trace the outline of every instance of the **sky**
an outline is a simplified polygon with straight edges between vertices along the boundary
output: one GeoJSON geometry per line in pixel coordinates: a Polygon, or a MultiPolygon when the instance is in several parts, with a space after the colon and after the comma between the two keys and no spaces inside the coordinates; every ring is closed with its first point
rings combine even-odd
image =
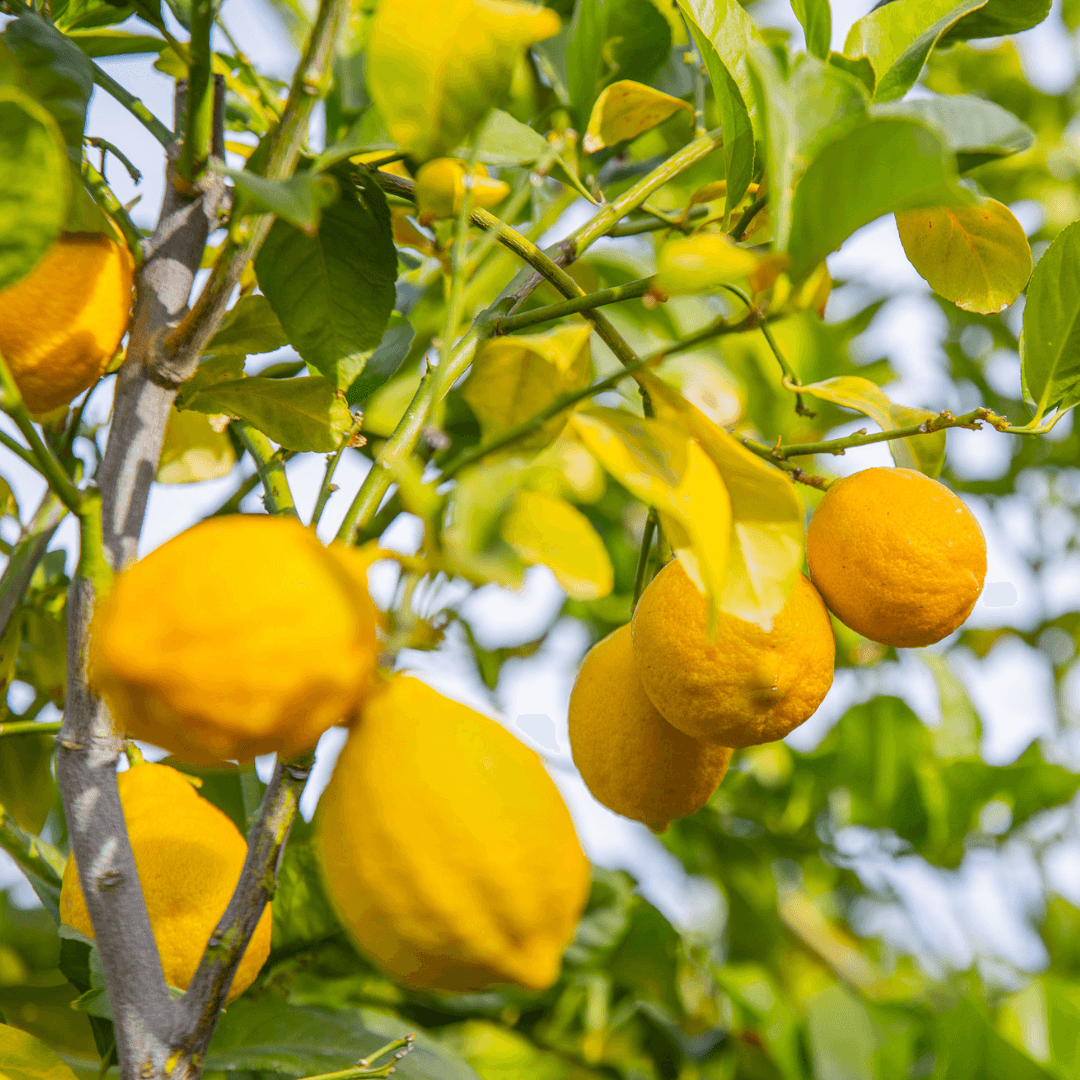
{"type": "MultiPolygon", "coordinates": [[[[590,643],[583,624],[563,618],[534,658],[507,662],[493,701],[474,673],[464,641],[452,635],[443,651],[400,658],[438,688],[499,718],[546,759],[575,819],[584,846],[593,862],[633,873],[644,895],[680,925],[709,935],[721,924],[723,901],[712,884],[691,876],[645,827],[610,813],[592,799],[572,766],[566,735],[566,708],[577,664],[590,643]]],[[[1035,971],[1044,960],[1041,942],[1028,923],[1042,893],[1039,873],[1022,844],[969,856],[955,873],[938,870],[914,858],[892,860],[866,830],[852,829],[841,838],[871,881],[888,886],[905,900],[906,915],[891,906],[867,904],[858,914],[861,929],[964,968],[975,958],[1035,971]]],[[[839,288],[830,301],[827,318],[840,319],[869,293],[893,296],[857,344],[868,355],[889,357],[899,380],[888,391],[895,400],[936,409],[974,406],[955,399],[937,342],[941,313],[904,254],[891,216],[860,229],[828,260],[833,277],[860,281],[858,297],[839,288]]],[[[1066,550],[1076,527],[1075,513],[1044,513],[1045,493],[1034,478],[992,511],[984,499],[966,499],[988,538],[988,582],[968,626],[1030,628],[1050,614],[1080,607],[1080,557],[1066,550]],[[1045,567],[1036,575],[1028,567],[1034,545],[1040,545],[1045,567]]],[[[991,763],[1006,764],[1057,727],[1052,670],[1046,654],[1007,636],[982,660],[961,649],[952,653],[953,670],[966,686],[984,724],[983,756],[991,763]]],[[[867,670],[841,669],[819,712],[786,740],[796,749],[812,749],[851,705],[882,693],[897,694],[930,726],[941,719],[936,682],[916,651],[902,651],[899,660],[867,670]]],[[[461,609],[485,647],[520,644],[539,635],[562,604],[563,594],[548,570],[534,566],[519,593],[489,585],[464,598],[461,609]]],[[[141,226],[154,223],[163,192],[162,148],[107,95],[95,89],[86,130],[118,144],[144,174],[137,187],[114,161],[108,175],[122,201],[142,195],[132,215],[141,226]]],[[[140,550],[143,555],[220,505],[237,483],[236,475],[218,481],[152,488],[140,550]]],[[[260,0],[225,0],[222,16],[241,48],[267,73],[288,79],[296,53],[271,8],[260,0]]],[[[1055,92],[1072,83],[1078,61],[1055,2],[1050,21],[1018,37],[1027,75],[1038,87],[1055,92]]],[[[994,477],[1008,467],[1008,436],[992,432],[949,431],[948,450],[953,467],[968,479],[994,477]]],[[[101,60],[102,66],[167,122],[171,120],[171,82],[142,57],[101,60]]],[[[1071,839],[1055,844],[1048,865],[1051,885],[1080,904],[1080,830],[1073,810],[1071,839]]],[[[342,490],[330,500],[319,533],[331,539],[365,470],[358,454],[344,456],[335,479],[342,490]]],[[[322,473],[322,457],[307,454],[288,463],[290,479],[301,515],[309,514],[322,473]]],[[[37,475],[0,447],[0,470],[11,482],[25,515],[36,504],[44,487],[37,475]]],[[[309,818],[345,735],[337,728],[324,736],[301,811],[309,818]]],[[[883,444],[851,452],[829,463],[840,474],[892,462],[883,444]]],[[[849,25],[872,5],[866,0],[833,0],[833,48],[841,48],[849,25]]],[[[762,24],[787,27],[802,37],[787,0],[761,0],[750,9],[762,24]]],[[[0,852],[0,882],[20,904],[35,902],[15,866],[0,852]]],[[[995,358],[994,375],[1008,389],[1019,384],[1019,359],[1009,354],[995,358]]],[[[387,541],[404,549],[416,542],[415,522],[401,519],[387,541]]],[[[1080,724],[1080,665],[1077,661],[1065,707],[1080,724]]],[[[393,585],[390,569],[376,567],[372,591],[385,602],[393,585]]],[[[1037,205],[1013,207],[1029,234],[1041,224],[1037,205]]],[[[74,523],[62,525],[53,545],[78,550],[74,523]]],[[[104,424],[108,416],[108,391],[96,394],[89,412],[104,424]]],[[[572,230],[584,208],[572,207],[549,240],[572,230]]],[[[9,699],[16,711],[24,706],[26,688],[14,685],[9,699]]],[[[1080,470],[1075,470],[1070,501],[1080,505],[1080,470]]],[[[839,435],[865,425],[860,419],[836,430],[839,435]]],[[[1071,748],[1073,768],[1080,765],[1080,744],[1071,748]]],[[[250,497],[244,509],[259,511],[258,497],[250,497]]],[[[268,777],[271,762],[259,761],[260,774],[268,777]]],[[[2,534],[12,539],[10,520],[2,534]]]]}

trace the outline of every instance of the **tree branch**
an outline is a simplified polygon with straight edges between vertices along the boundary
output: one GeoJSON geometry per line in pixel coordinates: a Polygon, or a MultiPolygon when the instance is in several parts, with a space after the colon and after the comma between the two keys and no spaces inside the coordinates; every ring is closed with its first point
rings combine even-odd
{"type": "Polygon", "coordinates": [[[569,315],[629,299],[639,298],[647,292],[652,283],[653,278],[644,278],[555,304],[508,316],[500,321],[496,330],[496,334],[509,334],[533,325],[562,318],[569,315]]]}

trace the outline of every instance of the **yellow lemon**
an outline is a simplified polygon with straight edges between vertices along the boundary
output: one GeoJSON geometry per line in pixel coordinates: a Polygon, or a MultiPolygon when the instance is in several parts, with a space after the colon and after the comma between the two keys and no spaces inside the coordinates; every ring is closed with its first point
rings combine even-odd
{"type": "Polygon", "coordinates": [[[731,749],[692,738],[666,722],[643,690],[634,662],[629,623],[614,631],[591,649],[584,660],[573,689],[569,709],[569,735],[574,761],[586,785],[598,801],[617,813],[642,822],[655,831],[662,832],[674,818],[692,814],[704,805],[725,774],[732,753],[731,749]]]}
{"type": "MultiPolygon", "coordinates": [[[[184,991],[190,983],[210,937],[227,906],[238,881],[247,852],[247,844],[229,817],[197,793],[195,787],[178,771],[162,764],[139,763],[117,776],[120,798],[142,891],[167,983],[184,991]]],[[[252,983],[268,957],[271,944],[271,908],[268,904],[244,953],[229,992],[228,1001],[235,999],[252,983]]],[[[92,938],[93,934],[74,859],[69,857],[64,869],[59,907],[62,922],[92,938]]]]}
{"type": "Polygon", "coordinates": [[[982,589],[986,571],[985,541],[977,521],[961,500],[944,485],[912,469],[871,467],[833,484],[819,505],[807,531],[807,560],[813,582],[835,615],[853,630],[878,643],[900,647],[924,647],[945,637],[967,619],[982,589]]]}
{"type": "Polygon", "coordinates": [[[261,515],[237,515],[207,520],[169,541],[117,577],[91,628],[91,684],[106,698],[120,727],[132,736],[162,746],[180,759],[200,763],[248,759],[270,751],[287,757],[312,747],[325,729],[353,717],[377,659],[376,613],[365,587],[362,557],[353,549],[337,545],[327,548],[298,521],[261,515]]]}
{"type": "Polygon", "coordinates": [[[689,735],[730,747],[743,747],[781,739],[813,714],[832,683],[835,647],[828,611],[815,589],[802,573],[769,632],[734,616],[721,613],[714,638],[709,636],[707,603],[676,559],[666,565],[643,592],[632,621],[633,651],[639,677],[648,696],[667,721],[689,735]]]}
{"type": "Polygon", "coordinates": [[[352,939],[372,959],[407,986],[424,989],[477,990],[496,983],[516,983],[536,990],[550,985],[558,975],[562,953],[572,937],[589,891],[589,871],[567,809],[538,756],[494,721],[407,676],[395,676],[371,697],[342,751],[318,810],[317,844],[327,891],[352,939]]]}
{"type": "Polygon", "coordinates": [[[66,404],[100,378],[120,344],[130,321],[134,264],[128,249],[109,236],[97,234],[70,234],[55,242],[28,276],[0,291],[0,347],[31,413],[42,414],[66,404]]]}
{"type": "Polygon", "coordinates": [[[465,162],[449,158],[438,158],[424,164],[417,173],[415,191],[419,222],[424,225],[440,218],[453,217],[460,213],[464,200],[468,175],[473,207],[486,208],[501,202],[510,192],[509,186],[503,181],[490,178],[485,167],[477,162],[470,171],[465,162]]]}

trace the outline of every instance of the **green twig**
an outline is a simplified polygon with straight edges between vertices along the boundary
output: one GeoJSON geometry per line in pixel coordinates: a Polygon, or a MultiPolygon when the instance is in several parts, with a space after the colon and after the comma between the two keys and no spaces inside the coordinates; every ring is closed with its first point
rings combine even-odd
{"type": "Polygon", "coordinates": [[[611,228],[607,235],[614,238],[636,235],[667,229],[676,229],[683,233],[691,231],[694,222],[708,214],[708,208],[704,206],[693,206],[683,215],[673,220],[659,219],[654,216],[649,216],[624,222],[611,228]]]}
{"type": "Polygon", "coordinates": [[[729,234],[731,239],[736,242],[742,241],[752,221],[768,202],[768,194],[762,194],[746,207],[738,221],[729,234]]]}
{"type": "Polygon", "coordinates": [[[310,522],[311,528],[318,528],[323,512],[331,494],[339,489],[332,483],[335,472],[345,449],[349,447],[359,431],[363,418],[358,418],[344,438],[340,447],[327,457],[325,471],[310,522]]]}
{"type": "Polygon", "coordinates": [[[114,221],[124,236],[132,256],[137,262],[141,262],[143,234],[134,223],[127,211],[114,194],[102,174],[88,161],[84,160],[81,167],[83,177],[98,202],[114,221]]]}
{"type": "Polygon", "coordinates": [[[15,454],[35,471],[39,471],[38,463],[33,453],[4,432],[0,431],[0,445],[2,445],[15,454]]]}
{"type": "Polygon", "coordinates": [[[633,608],[635,609],[643,591],[648,583],[649,577],[648,571],[650,563],[654,536],[659,529],[658,515],[654,507],[650,507],[644,527],[635,574],[633,600],[633,608]]]}
{"type": "Polygon", "coordinates": [[[123,165],[134,184],[140,183],[142,176],[141,172],[119,148],[109,141],[97,136],[84,136],[84,143],[101,151],[102,165],[102,174],[104,174],[104,165],[106,156],[109,152],[123,165]]]}
{"type": "Polygon", "coordinates": [[[294,517],[298,516],[280,453],[275,452],[268,438],[246,421],[234,421],[234,427],[245,448],[251,455],[264,489],[264,503],[269,513],[294,517]]]}
{"type": "Polygon", "coordinates": [[[94,82],[134,116],[157,140],[162,146],[167,147],[175,141],[175,134],[153,114],[143,102],[128,91],[92,60],[94,82]]]}
{"type": "Polygon", "coordinates": [[[41,438],[32,420],[17,384],[4,357],[0,353],[0,382],[2,382],[4,395],[3,408],[11,417],[28,443],[34,459],[34,466],[69,510],[76,514],[80,514],[83,498],[53,452],[41,438]]]}
{"type": "Polygon", "coordinates": [[[533,325],[562,318],[566,316],[624,300],[638,298],[644,295],[651,286],[653,278],[649,277],[612,287],[555,304],[511,315],[501,320],[497,328],[497,334],[508,334],[533,325]]]}
{"type": "Polygon", "coordinates": [[[216,21],[226,39],[233,50],[235,61],[249,76],[257,87],[261,101],[276,122],[280,120],[281,110],[281,101],[275,97],[265,79],[240,48],[227,27],[219,12],[216,21]]]}
{"type": "Polygon", "coordinates": [[[333,1072],[305,1078],[305,1080],[376,1080],[376,1078],[386,1077],[395,1071],[394,1065],[411,1051],[414,1045],[415,1035],[411,1034],[401,1039],[395,1040],[358,1062],[356,1066],[333,1072]],[[393,1055],[390,1061],[380,1066],[373,1063],[389,1054],[393,1055]]]}
{"type": "Polygon", "coordinates": [[[177,173],[186,180],[193,181],[204,168],[210,151],[213,123],[214,96],[212,81],[212,55],[210,38],[214,22],[214,0],[191,0],[191,23],[190,56],[185,115],[185,132],[180,156],[177,162],[177,173]]]}
{"type": "Polygon", "coordinates": [[[22,868],[54,888],[59,888],[66,859],[59,850],[21,827],[7,812],[0,806],[0,845],[22,868]]]}

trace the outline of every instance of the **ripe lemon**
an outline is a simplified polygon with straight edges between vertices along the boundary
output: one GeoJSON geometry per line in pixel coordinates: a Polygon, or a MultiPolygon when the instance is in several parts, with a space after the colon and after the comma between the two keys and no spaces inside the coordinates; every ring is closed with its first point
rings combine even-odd
{"type": "Polygon", "coordinates": [[[377,658],[376,614],[365,587],[360,554],[343,546],[326,547],[297,521],[260,515],[237,515],[208,520],[177,536],[119,575],[91,626],[91,685],[104,696],[121,728],[134,737],[157,744],[183,760],[207,764],[233,759],[244,761],[271,751],[287,757],[311,747],[325,729],[351,717],[358,707],[377,658]]]}
{"type": "MultiPolygon", "coordinates": [[[[162,764],[139,763],[117,776],[120,798],[142,891],[167,983],[184,991],[189,985],[210,937],[225,910],[238,881],[247,852],[247,844],[229,817],[197,793],[193,784],[178,771],[162,764]]],[[[252,983],[268,957],[271,945],[271,909],[268,903],[238,967],[227,1000],[232,1001],[252,983]]],[[[59,907],[62,922],[92,938],[93,934],[74,859],[70,856],[64,868],[59,907]]]]}
{"type": "Polygon", "coordinates": [[[781,739],[813,714],[832,683],[835,647],[828,611],[812,584],[800,573],[791,594],[769,633],[737,617],[720,613],[715,637],[709,638],[707,603],[676,559],[663,568],[642,594],[632,622],[633,651],[637,670],[646,693],[667,721],[689,735],[718,744],[738,748],[781,739]]]}
{"type": "Polygon", "coordinates": [[[420,224],[426,225],[437,219],[453,217],[460,213],[465,197],[465,176],[470,174],[473,207],[486,208],[497,204],[509,195],[510,189],[506,183],[489,177],[486,168],[480,163],[474,164],[470,170],[464,162],[450,158],[439,158],[423,164],[416,175],[415,196],[420,224]]]}
{"type": "Polygon", "coordinates": [[[29,275],[0,292],[0,347],[31,413],[40,414],[65,405],[99,378],[118,348],[128,326],[131,310],[134,263],[127,248],[112,238],[101,234],[70,234],[53,244],[29,275]]]}
{"type": "Polygon", "coordinates": [[[666,722],[643,690],[634,663],[629,623],[614,631],[593,647],[585,657],[572,692],[569,709],[569,735],[574,761],[586,785],[598,801],[617,813],[642,822],[661,833],[674,818],[694,813],[706,803],[725,774],[732,753],[731,749],[692,738],[666,722]]]}
{"type": "Polygon", "coordinates": [[[899,647],[918,647],[932,644],[955,630],[969,615],[982,589],[986,570],[985,541],[977,521],[961,500],[942,484],[917,471],[900,468],[870,468],[833,484],[820,503],[807,531],[807,560],[812,579],[830,608],[843,623],[874,642],[899,647]]]}
{"type": "Polygon", "coordinates": [[[406,676],[395,676],[372,696],[350,734],[318,809],[317,842],[326,888],[352,938],[367,955],[406,985],[420,989],[477,990],[496,983],[517,983],[536,990],[552,984],[558,973],[562,953],[571,939],[589,890],[589,869],[562,798],[537,755],[496,722],[406,676]]]}

